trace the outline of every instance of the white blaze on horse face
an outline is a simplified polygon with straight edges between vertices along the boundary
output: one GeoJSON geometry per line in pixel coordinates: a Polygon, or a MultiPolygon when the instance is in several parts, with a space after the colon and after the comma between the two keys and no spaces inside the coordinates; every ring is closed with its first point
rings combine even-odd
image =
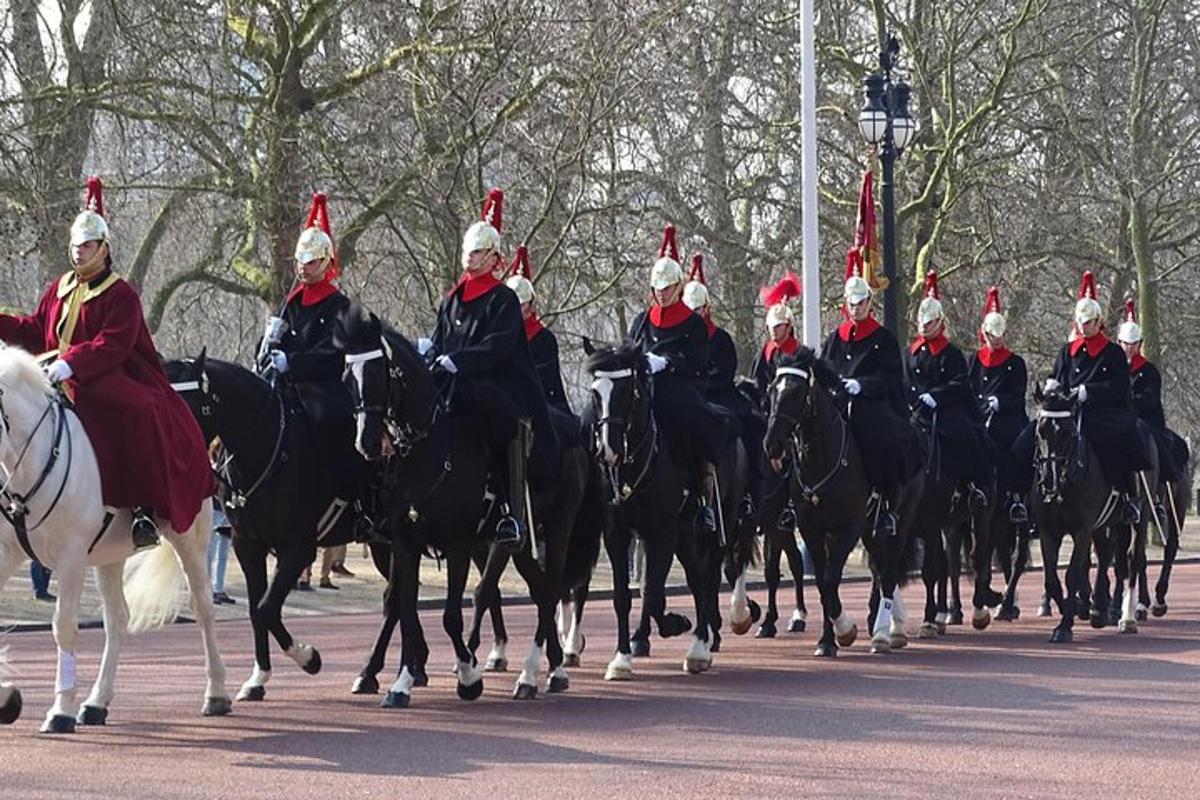
{"type": "Polygon", "coordinates": [[[615,466],[620,457],[612,448],[610,444],[610,425],[608,419],[610,412],[612,394],[614,387],[614,383],[612,379],[605,377],[600,377],[593,381],[592,388],[600,399],[600,419],[602,420],[600,429],[601,449],[606,463],[610,466],[615,466]]]}

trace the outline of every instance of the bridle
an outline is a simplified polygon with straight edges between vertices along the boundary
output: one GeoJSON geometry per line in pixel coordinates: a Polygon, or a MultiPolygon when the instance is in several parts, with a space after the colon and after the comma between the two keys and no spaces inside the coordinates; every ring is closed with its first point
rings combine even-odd
{"type": "Polygon", "coordinates": [[[381,337],[380,347],[366,352],[345,355],[345,365],[355,371],[355,379],[358,384],[358,401],[354,407],[356,416],[372,413],[380,414],[386,431],[391,440],[395,456],[402,460],[407,459],[415,447],[430,436],[431,430],[445,409],[445,399],[450,396],[453,381],[448,382],[438,393],[430,407],[427,420],[420,424],[397,417],[393,383],[401,389],[401,395],[408,385],[404,368],[395,362],[390,344],[381,337]],[[381,403],[367,404],[364,394],[364,384],[361,371],[354,369],[381,358],[385,361],[386,372],[384,396],[381,403]]]}
{"type": "MultiPolygon", "coordinates": [[[[25,553],[31,560],[38,560],[28,537],[29,533],[38,528],[47,520],[63,496],[72,465],[73,446],[67,410],[61,397],[56,392],[47,398],[47,405],[19,452],[16,463],[10,467],[0,461],[0,471],[5,479],[0,491],[0,513],[14,529],[18,542],[25,553]],[[12,490],[12,483],[39,430],[50,416],[55,417],[55,429],[50,454],[37,479],[27,492],[21,493],[12,490]],[[31,527],[27,523],[30,503],[42,488],[58,463],[62,453],[62,441],[66,438],[66,463],[60,484],[55,495],[47,508],[31,527]]],[[[3,437],[11,437],[11,422],[3,401],[4,391],[0,388],[0,425],[3,437]]]]}
{"type": "Polygon", "coordinates": [[[1069,410],[1050,410],[1040,409],[1037,413],[1038,422],[1037,431],[1037,453],[1035,458],[1038,474],[1038,486],[1044,502],[1060,504],[1064,502],[1063,491],[1076,453],[1079,449],[1079,426],[1075,424],[1075,434],[1071,438],[1071,446],[1066,453],[1056,453],[1047,437],[1041,433],[1043,423],[1052,426],[1055,442],[1060,438],[1060,420],[1073,419],[1075,414],[1069,410]]]}
{"type": "Polygon", "coordinates": [[[811,442],[802,441],[799,433],[804,422],[815,421],[815,406],[811,398],[818,385],[808,371],[797,367],[778,367],[770,390],[774,394],[787,378],[800,378],[805,384],[804,400],[798,417],[788,414],[778,409],[778,403],[773,401],[768,423],[768,431],[781,420],[787,424],[793,457],[790,476],[799,490],[804,501],[815,507],[821,502],[821,493],[831,485],[842,470],[848,466],[849,436],[849,424],[841,414],[835,414],[841,429],[838,453],[831,468],[814,483],[810,484],[803,479],[804,464],[811,451],[811,442]]]}
{"type": "MultiPolygon", "coordinates": [[[[647,411],[648,422],[639,438],[631,447],[629,439],[629,419],[611,414],[611,403],[608,403],[608,412],[596,420],[594,427],[598,451],[604,426],[609,425],[621,430],[623,458],[617,464],[605,464],[613,496],[612,501],[614,505],[620,505],[640,490],[649,474],[658,452],[658,431],[657,422],[652,411],[647,411]],[[635,474],[632,481],[621,481],[627,467],[635,474]]],[[[593,372],[593,390],[601,380],[612,381],[634,379],[635,373],[631,367],[617,370],[600,370],[593,372]]],[[[641,383],[635,379],[631,407],[636,408],[643,395],[641,383]]]]}

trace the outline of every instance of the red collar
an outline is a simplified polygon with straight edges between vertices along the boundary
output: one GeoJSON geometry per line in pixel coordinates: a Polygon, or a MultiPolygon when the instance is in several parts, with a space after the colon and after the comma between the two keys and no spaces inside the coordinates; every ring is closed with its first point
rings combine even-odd
{"type": "Polygon", "coordinates": [[[1100,332],[1089,338],[1077,337],[1069,344],[1069,353],[1073,357],[1082,349],[1086,346],[1088,355],[1093,358],[1097,357],[1107,345],[1109,341],[1103,332],[1100,332]]]}
{"type": "Polygon", "coordinates": [[[717,332],[718,328],[714,322],[713,323],[710,317],[704,320],[707,327],[708,333],[708,337],[710,340],[714,337],[716,332],[717,332]]]}
{"type": "Polygon", "coordinates": [[[794,354],[799,347],[799,343],[795,336],[791,334],[782,344],[778,344],[773,340],[768,340],[763,349],[763,358],[767,363],[771,363],[774,356],[778,351],[788,355],[794,354]]]}
{"type": "Polygon", "coordinates": [[[527,342],[532,340],[544,327],[542,323],[536,314],[529,314],[531,315],[523,320],[525,334],[527,342]]]}
{"type": "Polygon", "coordinates": [[[300,296],[302,306],[307,307],[321,302],[338,291],[327,276],[321,281],[314,284],[301,284],[292,289],[287,298],[289,304],[296,296],[300,296]]]}
{"type": "Polygon", "coordinates": [[[462,296],[463,302],[470,302],[484,295],[502,284],[491,272],[476,276],[464,273],[447,294],[452,295],[465,285],[462,296]]]}
{"type": "Polygon", "coordinates": [[[847,320],[841,323],[838,328],[838,334],[842,342],[860,341],[867,338],[881,327],[874,317],[869,315],[862,323],[856,323],[851,320],[847,320]]]}
{"type": "Polygon", "coordinates": [[[1147,359],[1140,353],[1137,353],[1130,362],[1130,370],[1131,374],[1139,371],[1142,367],[1148,363],[1147,359]]]}
{"type": "Polygon", "coordinates": [[[989,368],[1001,366],[1012,356],[1012,352],[1006,348],[1002,348],[994,350],[984,345],[978,351],[978,359],[984,366],[989,368]]]}
{"type": "Polygon", "coordinates": [[[949,340],[945,337],[944,333],[939,332],[937,335],[929,339],[919,336],[915,339],[910,347],[910,353],[914,354],[920,350],[922,346],[928,345],[930,351],[933,356],[939,355],[949,344],[949,340]]]}
{"type": "Polygon", "coordinates": [[[693,311],[680,301],[678,301],[668,306],[653,305],[649,311],[649,320],[656,328],[672,328],[682,323],[693,315],[693,311]]]}

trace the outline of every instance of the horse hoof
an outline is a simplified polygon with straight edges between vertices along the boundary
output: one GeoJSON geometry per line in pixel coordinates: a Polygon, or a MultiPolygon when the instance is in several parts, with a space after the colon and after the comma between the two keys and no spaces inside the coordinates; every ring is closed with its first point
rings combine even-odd
{"type": "Polygon", "coordinates": [[[1104,629],[1109,623],[1109,619],[1105,614],[1097,610],[1093,609],[1089,615],[1089,624],[1095,629],[1104,629]]]}
{"type": "Polygon", "coordinates": [[[788,632],[791,633],[802,633],[806,631],[806,620],[793,618],[789,621],[788,632]]]}
{"type": "Polygon", "coordinates": [[[610,664],[607,668],[604,677],[604,681],[631,681],[633,677],[633,672],[631,668],[624,666],[614,664],[610,664]]]}
{"type": "Polygon", "coordinates": [[[76,717],[76,724],[90,726],[104,726],[106,723],[108,709],[96,706],[83,705],[76,717]]]}
{"type": "Polygon", "coordinates": [[[947,622],[947,624],[955,626],[964,624],[964,615],[961,609],[956,609],[950,613],[947,622]]]}
{"type": "Polygon", "coordinates": [[[758,622],[762,617],[762,610],[760,605],[753,599],[748,600],[750,612],[750,619],[751,623],[758,622]]]}
{"type": "Polygon", "coordinates": [[[1160,604],[1156,602],[1151,605],[1150,612],[1154,617],[1161,617],[1167,614],[1168,608],[1167,604],[1165,602],[1160,604]]]}
{"type": "Polygon", "coordinates": [[[359,675],[354,681],[352,685],[351,693],[355,695],[377,694],[380,687],[377,677],[373,675],[359,675]]]}
{"type": "Polygon", "coordinates": [[[456,688],[457,694],[460,699],[468,701],[473,701],[478,699],[482,694],[484,687],[484,681],[481,679],[473,684],[469,684],[457,683],[456,688]]]}
{"type": "Polygon", "coordinates": [[[1070,629],[1055,628],[1052,632],[1051,636],[1049,640],[1052,643],[1069,643],[1073,641],[1073,631],[1070,629]]]}
{"type": "Polygon", "coordinates": [[[777,634],[776,624],[772,623],[764,622],[758,629],[755,634],[755,638],[760,639],[766,639],[775,638],[777,634]]]}
{"type": "Polygon", "coordinates": [[[636,658],[640,658],[649,657],[651,649],[649,641],[643,640],[632,640],[630,643],[631,655],[636,658]]]}
{"type": "Polygon", "coordinates": [[[566,692],[569,687],[569,678],[562,676],[552,676],[549,682],[547,691],[552,694],[566,692]]]}
{"type": "Polygon", "coordinates": [[[1140,607],[1136,609],[1135,615],[1136,621],[1140,622],[1144,622],[1148,620],[1148,614],[1147,609],[1140,607]]]}
{"type": "Polygon", "coordinates": [[[707,671],[712,666],[712,659],[694,658],[686,658],[683,667],[685,672],[689,674],[700,674],[707,671]]]}
{"type": "Polygon", "coordinates": [[[564,653],[563,660],[563,667],[579,667],[581,663],[579,655],[575,653],[564,653]]]}
{"type": "Polygon", "coordinates": [[[692,622],[685,616],[674,613],[668,613],[664,615],[662,622],[659,626],[659,634],[664,638],[669,638],[681,635],[688,632],[692,629],[692,622]]]}
{"type": "Polygon", "coordinates": [[[820,658],[833,658],[837,656],[837,647],[831,643],[823,642],[818,644],[813,655],[820,658]]]}
{"type": "Polygon", "coordinates": [[[1015,621],[1020,618],[1020,612],[1019,608],[1014,606],[1010,607],[1002,606],[995,616],[995,620],[1008,622],[1015,621]]]}
{"type": "Polygon", "coordinates": [[[850,629],[843,634],[837,634],[836,636],[837,644],[841,647],[849,647],[856,641],[858,633],[857,625],[853,625],[850,629]]]}
{"type": "Polygon", "coordinates": [[[508,660],[505,658],[496,657],[498,658],[489,658],[485,664],[484,671],[487,672],[504,673],[508,671],[508,660]]]}
{"type": "Polygon", "coordinates": [[[424,666],[420,666],[410,667],[410,674],[413,678],[413,686],[419,688],[427,687],[429,682],[429,678],[424,666]]]}
{"type": "Polygon", "coordinates": [[[207,697],[202,710],[202,716],[209,717],[230,715],[232,713],[233,705],[231,700],[227,697],[207,697]]]}
{"type": "Polygon", "coordinates": [[[409,707],[411,698],[409,694],[393,691],[388,691],[380,704],[380,708],[389,709],[404,709],[409,707]]]}
{"type": "Polygon", "coordinates": [[[907,635],[902,633],[895,633],[890,636],[890,645],[893,650],[899,650],[905,648],[909,643],[907,635]]]}
{"type": "Polygon", "coordinates": [[[243,687],[238,693],[236,697],[237,701],[250,702],[262,702],[265,698],[265,686],[251,686],[249,687],[243,687]]]}
{"type": "Polygon", "coordinates": [[[1121,618],[1121,609],[1116,604],[1110,607],[1108,615],[1108,619],[1111,624],[1117,624],[1121,618]]]}
{"type": "Polygon", "coordinates": [[[13,723],[19,718],[23,708],[23,702],[21,694],[17,688],[13,687],[6,703],[0,709],[0,724],[8,725],[13,723]]]}
{"type": "Polygon", "coordinates": [[[924,622],[920,627],[918,634],[919,638],[924,639],[935,639],[940,635],[939,627],[936,623],[924,622]]]}
{"type": "Polygon", "coordinates": [[[322,665],[322,660],[319,652],[314,646],[312,649],[312,656],[302,668],[305,673],[311,675],[315,675],[320,672],[322,665]]]}
{"type": "Polygon", "coordinates": [[[69,734],[76,732],[76,722],[75,718],[68,715],[55,715],[45,720],[40,729],[40,733],[57,734],[69,734]]]}
{"type": "Polygon", "coordinates": [[[974,610],[971,622],[974,629],[980,631],[987,629],[990,626],[992,619],[990,612],[986,608],[974,610]]]}
{"type": "Polygon", "coordinates": [[[1133,620],[1124,619],[1119,621],[1118,626],[1118,632],[1124,634],[1136,634],[1138,631],[1137,621],[1133,620]]]}
{"type": "Polygon", "coordinates": [[[748,616],[743,622],[735,622],[731,620],[730,625],[731,631],[736,635],[740,636],[748,633],[754,621],[752,616],[748,616]]]}
{"type": "Polygon", "coordinates": [[[518,700],[532,700],[536,699],[538,691],[536,685],[522,684],[518,684],[515,689],[513,695],[513,699],[518,700]]]}
{"type": "Polygon", "coordinates": [[[1049,602],[1045,600],[1039,607],[1037,615],[1039,617],[1051,617],[1051,607],[1049,602]]]}
{"type": "Polygon", "coordinates": [[[887,654],[891,651],[890,636],[885,635],[872,638],[870,646],[870,652],[874,654],[887,654]]]}

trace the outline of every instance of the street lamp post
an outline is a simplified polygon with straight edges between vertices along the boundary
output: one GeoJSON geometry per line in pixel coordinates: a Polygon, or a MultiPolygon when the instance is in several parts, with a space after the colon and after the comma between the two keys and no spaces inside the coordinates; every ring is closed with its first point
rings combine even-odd
{"type": "Polygon", "coordinates": [[[882,74],[871,73],[863,80],[866,102],[859,114],[859,129],[868,144],[879,148],[882,165],[883,240],[882,249],[884,272],[888,282],[884,300],[884,325],[894,333],[899,334],[897,289],[896,222],[894,184],[894,164],[915,136],[916,124],[908,109],[911,92],[909,85],[902,81],[892,82],[892,70],[898,65],[900,41],[892,34],[878,56],[882,74]]]}

